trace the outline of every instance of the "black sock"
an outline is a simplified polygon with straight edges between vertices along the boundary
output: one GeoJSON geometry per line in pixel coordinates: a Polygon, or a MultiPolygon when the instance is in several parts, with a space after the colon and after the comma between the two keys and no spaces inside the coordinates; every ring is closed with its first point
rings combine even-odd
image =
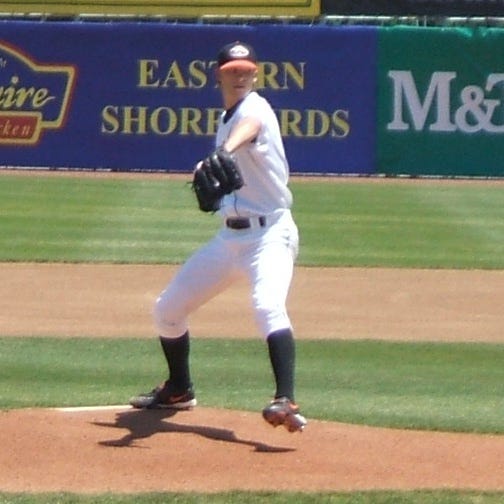
{"type": "Polygon", "coordinates": [[[275,398],[287,397],[294,403],[294,378],[295,356],[295,345],[293,335],[291,329],[283,329],[270,334],[267,339],[270,359],[276,383],[276,389],[275,398]]]}
{"type": "Polygon", "coordinates": [[[192,386],[189,367],[189,359],[190,343],[189,332],[187,332],[177,338],[169,338],[160,336],[160,341],[168,365],[169,373],[169,379],[175,389],[184,390],[192,386]]]}

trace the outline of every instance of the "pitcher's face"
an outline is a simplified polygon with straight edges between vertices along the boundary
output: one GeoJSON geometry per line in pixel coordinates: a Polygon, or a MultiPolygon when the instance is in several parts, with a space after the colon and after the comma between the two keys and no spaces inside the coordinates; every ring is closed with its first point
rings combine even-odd
{"type": "Polygon", "coordinates": [[[258,71],[239,67],[225,70],[218,70],[218,74],[217,77],[220,84],[221,91],[226,101],[236,102],[244,98],[253,88],[257,78],[257,72],[258,71]]]}

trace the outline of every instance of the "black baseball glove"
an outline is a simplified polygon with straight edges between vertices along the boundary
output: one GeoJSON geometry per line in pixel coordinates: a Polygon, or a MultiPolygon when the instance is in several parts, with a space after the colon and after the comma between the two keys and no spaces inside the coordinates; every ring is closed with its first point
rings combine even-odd
{"type": "Polygon", "coordinates": [[[239,189],[243,186],[243,179],[235,160],[231,153],[227,152],[224,148],[220,147],[213,152],[206,158],[196,166],[193,175],[192,188],[195,192],[200,210],[207,212],[214,212],[219,209],[220,201],[224,195],[239,189]]]}

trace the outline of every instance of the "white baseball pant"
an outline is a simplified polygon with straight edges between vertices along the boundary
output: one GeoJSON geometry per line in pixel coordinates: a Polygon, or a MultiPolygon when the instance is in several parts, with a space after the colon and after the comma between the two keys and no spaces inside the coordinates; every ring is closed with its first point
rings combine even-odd
{"type": "Polygon", "coordinates": [[[199,307],[221,292],[240,276],[246,276],[250,285],[254,317],[261,335],[265,338],[274,331],[290,328],[291,324],[286,308],[286,301],[292,278],[294,262],[298,252],[298,231],[290,211],[282,209],[266,216],[266,227],[256,225],[248,229],[240,230],[229,229],[224,225],[214,238],[192,255],[178,271],[175,276],[158,298],[154,310],[154,321],[161,337],[177,338],[188,330],[188,316],[199,307]]]}

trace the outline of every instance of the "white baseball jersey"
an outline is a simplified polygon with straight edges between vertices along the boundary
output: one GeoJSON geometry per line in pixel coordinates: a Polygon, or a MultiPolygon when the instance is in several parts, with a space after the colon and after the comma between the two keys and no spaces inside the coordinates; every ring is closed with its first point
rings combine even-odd
{"type": "Polygon", "coordinates": [[[225,196],[222,202],[220,212],[224,217],[262,215],[267,215],[278,209],[291,207],[292,201],[292,195],[287,186],[289,174],[289,167],[285,154],[277,119],[273,110],[266,100],[253,91],[242,100],[231,113],[223,113],[220,119],[216,139],[216,145],[221,146],[226,140],[235,124],[245,117],[254,117],[260,120],[262,125],[259,134],[255,140],[249,144],[238,149],[235,153],[236,160],[244,180],[244,185],[240,190],[225,196]]]}
{"type": "Polygon", "coordinates": [[[221,292],[239,277],[245,277],[250,283],[252,306],[258,327],[264,338],[273,332],[292,327],[286,308],[286,300],[292,278],[294,262],[298,248],[298,231],[290,211],[293,196],[287,186],[289,170],[276,117],[268,102],[255,92],[250,92],[236,107],[221,116],[216,139],[217,147],[224,143],[234,125],[244,117],[254,116],[260,119],[262,126],[256,139],[249,144],[241,147],[234,153],[244,180],[244,187],[224,197],[219,213],[224,219],[223,225],[215,237],[193,254],[158,298],[154,312],[154,317],[160,336],[176,338],[188,331],[188,316],[200,306],[221,292]],[[231,217],[248,217],[253,225],[246,229],[233,229],[227,226],[225,220],[231,217]]]}

